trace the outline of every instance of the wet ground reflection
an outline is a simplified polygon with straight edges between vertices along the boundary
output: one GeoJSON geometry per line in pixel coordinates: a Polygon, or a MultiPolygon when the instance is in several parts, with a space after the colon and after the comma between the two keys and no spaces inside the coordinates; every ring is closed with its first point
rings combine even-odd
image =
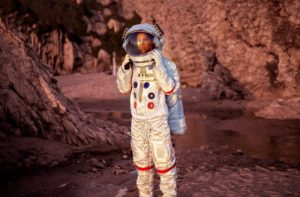
{"type": "Polygon", "coordinates": [[[249,156],[254,157],[271,159],[283,161],[291,163],[300,163],[300,120],[289,120],[285,121],[279,120],[270,120],[254,118],[249,119],[244,117],[242,118],[227,120],[209,119],[205,119],[195,116],[188,116],[186,120],[187,121],[188,129],[186,135],[174,137],[177,151],[204,146],[210,146],[219,147],[231,152],[234,152],[239,149],[249,156]]]}
{"type": "MultiPolygon", "coordinates": [[[[240,149],[244,153],[252,157],[271,159],[288,162],[289,163],[296,163],[300,164],[300,120],[269,120],[260,118],[243,116],[228,119],[215,117],[208,117],[196,114],[198,115],[187,115],[186,119],[188,130],[186,134],[182,136],[173,136],[174,142],[175,140],[176,151],[180,151],[203,146],[210,146],[224,150],[233,153],[240,149]]],[[[129,112],[111,111],[104,111],[100,112],[90,111],[87,113],[91,113],[97,118],[115,121],[125,125],[130,126],[130,120],[131,116],[129,112]]]]}

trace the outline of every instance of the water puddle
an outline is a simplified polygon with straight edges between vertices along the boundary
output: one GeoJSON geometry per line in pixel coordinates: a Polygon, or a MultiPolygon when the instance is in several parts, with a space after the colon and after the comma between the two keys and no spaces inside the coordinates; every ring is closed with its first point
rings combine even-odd
{"type": "Polygon", "coordinates": [[[188,129],[186,135],[174,137],[176,146],[176,150],[184,150],[204,146],[208,146],[219,147],[229,151],[230,152],[234,152],[239,149],[246,154],[252,157],[271,159],[288,162],[289,163],[300,163],[300,120],[270,120],[255,118],[248,119],[244,117],[242,118],[227,120],[209,119],[205,119],[195,116],[187,116],[186,118],[188,129]]]}
{"type": "MultiPolygon", "coordinates": [[[[272,159],[292,163],[296,163],[300,164],[300,120],[270,120],[252,117],[248,117],[243,116],[235,118],[228,119],[212,117],[207,117],[200,115],[187,115],[186,119],[188,130],[186,134],[182,136],[173,136],[174,142],[175,140],[176,151],[180,151],[205,146],[211,146],[215,148],[221,148],[229,153],[233,153],[239,150],[252,157],[267,159],[272,159]]],[[[130,126],[130,122],[131,116],[129,111],[88,111],[96,117],[102,119],[114,121],[124,125],[130,126]]]]}

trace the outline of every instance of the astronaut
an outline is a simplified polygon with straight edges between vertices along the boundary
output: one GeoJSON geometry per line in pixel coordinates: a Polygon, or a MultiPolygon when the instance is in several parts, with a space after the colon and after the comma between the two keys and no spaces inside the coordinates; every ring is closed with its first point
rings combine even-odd
{"type": "Polygon", "coordinates": [[[126,94],[130,94],[130,107],[132,116],[131,127],[131,146],[133,154],[133,161],[138,173],[137,182],[140,197],[153,196],[153,183],[154,167],[160,176],[160,189],[165,197],[173,196],[177,196],[176,185],[176,163],[175,152],[172,146],[171,139],[171,132],[177,134],[181,134],[185,132],[186,128],[180,92],[180,80],[175,64],[162,55],[163,38],[163,34],[161,30],[158,26],[145,23],[132,26],[130,29],[124,32],[124,38],[123,47],[127,53],[123,62],[117,73],[117,84],[120,92],[126,94]]]}

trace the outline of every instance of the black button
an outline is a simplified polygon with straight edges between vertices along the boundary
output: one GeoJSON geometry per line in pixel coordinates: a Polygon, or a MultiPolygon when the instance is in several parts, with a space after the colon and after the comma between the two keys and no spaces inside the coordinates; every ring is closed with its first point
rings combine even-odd
{"type": "Polygon", "coordinates": [[[137,88],[138,84],[135,80],[134,84],[134,88],[137,88]]]}
{"type": "Polygon", "coordinates": [[[151,92],[151,93],[148,94],[148,98],[150,99],[154,99],[155,98],[155,94],[151,92]]]}

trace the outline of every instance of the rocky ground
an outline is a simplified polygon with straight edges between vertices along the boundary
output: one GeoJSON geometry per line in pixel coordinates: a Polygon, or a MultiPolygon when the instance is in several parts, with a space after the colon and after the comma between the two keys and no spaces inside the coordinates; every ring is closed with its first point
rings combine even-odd
{"type": "MultiPolygon", "coordinates": [[[[293,166],[277,161],[273,161],[254,159],[244,155],[236,155],[221,153],[219,151],[214,151],[207,147],[203,146],[199,148],[177,153],[178,167],[178,196],[242,196],[274,196],[299,196],[299,192],[300,176],[299,167],[293,166]]],[[[77,154],[75,158],[69,159],[65,165],[37,170],[9,183],[6,187],[1,189],[1,196],[77,196],[137,196],[137,191],[135,185],[136,172],[132,166],[131,157],[117,152],[110,152],[104,153],[94,152],[77,154]]],[[[156,177],[156,197],[161,195],[158,188],[158,177],[156,177]]]]}
{"type": "MultiPolygon", "coordinates": [[[[186,136],[173,136],[173,143],[175,147],[178,166],[178,196],[300,196],[300,152],[300,122],[296,120],[271,120],[255,117],[255,111],[269,105],[269,101],[254,102],[240,101],[212,101],[208,102],[199,89],[183,88],[185,110],[189,129],[186,136]]],[[[7,169],[4,174],[2,169],[0,196],[76,196],[80,197],[107,196],[138,196],[135,184],[136,172],[132,165],[132,158],[129,147],[122,150],[112,148],[102,149],[95,147],[74,148],[64,144],[33,138],[16,138],[2,137],[0,142],[1,148],[1,165],[7,169]]],[[[62,92],[67,96],[75,100],[83,110],[91,116],[112,120],[125,127],[130,126],[130,119],[128,99],[117,92],[114,77],[102,74],[95,74],[83,75],[77,74],[57,78],[62,92]]],[[[161,196],[158,186],[159,180],[156,176],[155,183],[155,196],[161,196]]]]}

